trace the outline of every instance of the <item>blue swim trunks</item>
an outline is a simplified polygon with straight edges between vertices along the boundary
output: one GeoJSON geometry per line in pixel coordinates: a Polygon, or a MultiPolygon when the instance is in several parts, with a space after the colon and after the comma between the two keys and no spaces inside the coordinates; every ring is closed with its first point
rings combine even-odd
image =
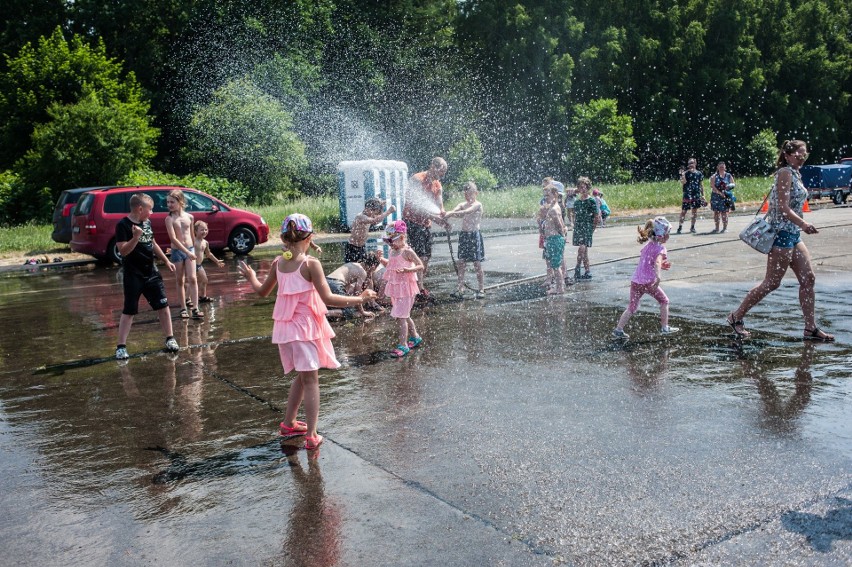
{"type": "Polygon", "coordinates": [[[778,232],[774,241],[773,247],[788,249],[794,248],[801,240],[799,231],[795,233],[782,230],[778,232]]]}
{"type": "MultiPolygon", "coordinates": [[[[188,258],[188,256],[180,250],[174,247],[171,251],[171,255],[170,259],[172,263],[185,262],[188,258]]],[[[194,253],[194,246],[188,248],[189,251],[194,253]]]]}

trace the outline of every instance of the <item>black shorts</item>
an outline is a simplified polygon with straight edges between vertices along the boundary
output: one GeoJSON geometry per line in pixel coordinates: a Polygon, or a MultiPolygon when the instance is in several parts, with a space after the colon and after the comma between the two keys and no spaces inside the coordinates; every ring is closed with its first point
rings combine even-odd
{"type": "Polygon", "coordinates": [[[480,262],[485,259],[483,239],[479,231],[467,232],[463,231],[459,233],[458,242],[458,260],[468,262],[480,262]]]}
{"type": "Polygon", "coordinates": [[[168,301],[166,294],[163,280],[159,272],[155,270],[152,274],[146,276],[131,272],[125,272],[123,280],[124,298],[124,305],[122,313],[126,315],[134,315],[138,313],[138,305],[140,296],[144,295],[153,310],[159,310],[168,307],[168,301]]]}
{"type": "Polygon", "coordinates": [[[361,262],[367,259],[367,255],[366,246],[355,246],[346,241],[344,244],[344,252],[343,261],[344,263],[357,262],[361,262]]]}
{"type": "Polygon", "coordinates": [[[407,222],[408,236],[408,242],[419,258],[430,258],[432,254],[433,237],[431,229],[412,222],[407,222]]]}

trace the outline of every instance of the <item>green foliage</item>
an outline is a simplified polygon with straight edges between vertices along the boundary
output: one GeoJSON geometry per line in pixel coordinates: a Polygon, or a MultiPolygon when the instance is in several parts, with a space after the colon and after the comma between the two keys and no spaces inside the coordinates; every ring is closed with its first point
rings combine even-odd
{"type": "Polygon", "coordinates": [[[571,177],[576,178],[582,175],[588,176],[595,182],[624,182],[630,179],[631,174],[627,167],[637,159],[633,152],[636,146],[633,136],[632,121],[630,117],[618,114],[617,102],[612,99],[596,99],[587,104],[578,104],[573,107],[574,115],[568,128],[569,138],[571,142],[566,153],[566,167],[571,177]]]}
{"type": "Polygon", "coordinates": [[[497,186],[498,182],[497,178],[483,163],[484,156],[481,141],[475,132],[470,131],[449,148],[447,158],[452,167],[448,170],[447,183],[452,188],[459,187],[468,181],[474,181],[480,190],[492,189],[497,186]]]}
{"type": "Polygon", "coordinates": [[[0,226],[12,226],[30,219],[44,219],[49,217],[53,204],[49,189],[43,188],[33,190],[27,187],[21,180],[18,174],[10,170],[0,172],[0,226]]]}
{"type": "Polygon", "coordinates": [[[35,255],[58,251],[68,251],[67,245],[59,245],[50,238],[54,227],[50,224],[29,222],[25,224],[14,226],[0,226],[0,254],[20,253],[26,256],[35,255]]]}
{"type": "Polygon", "coordinates": [[[272,238],[277,238],[276,232],[287,215],[298,212],[309,217],[316,231],[335,232],[339,229],[339,202],[337,196],[323,195],[325,196],[301,197],[293,199],[279,198],[270,204],[252,207],[251,210],[264,217],[267,221],[270,227],[272,238]]]}
{"type": "MultiPolygon", "coordinates": [[[[144,165],[155,155],[154,144],[159,132],[149,124],[149,118],[136,107],[118,101],[106,107],[93,92],[75,104],[61,105],[55,102],[48,110],[48,122],[37,125],[32,135],[32,146],[16,166],[25,185],[33,189],[45,187],[51,188],[43,197],[47,201],[39,206],[48,212],[61,191],[66,188],[90,186],[113,183],[133,169],[144,165]]],[[[29,218],[16,219],[22,221],[29,218]]]]}
{"type": "Polygon", "coordinates": [[[123,77],[121,64],[108,57],[102,41],[93,47],[86,44],[82,37],[74,35],[68,42],[59,27],[48,37],[40,38],[37,45],[25,44],[17,55],[6,59],[7,70],[0,74],[0,168],[9,168],[31,148],[29,140],[36,127],[53,119],[48,110],[60,106],[73,105],[88,97],[95,97],[100,105],[108,109],[121,104],[123,111],[135,116],[145,116],[149,107],[132,72],[123,77]]]}
{"type": "Polygon", "coordinates": [[[448,182],[453,182],[457,176],[453,171],[453,169],[460,172],[472,166],[478,166],[482,164],[483,160],[483,153],[481,141],[475,132],[470,131],[450,147],[447,156],[448,161],[452,164],[452,169],[448,170],[448,182]]]}
{"type": "Polygon", "coordinates": [[[774,131],[770,129],[763,129],[754,136],[749,142],[746,148],[748,157],[746,163],[744,163],[744,173],[765,173],[773,168],[777,157],[779,144],[776,139],[776,135],[774,131]]]}
{"type": "Polygon", "coordinates": [[[468,181],[474,181],[480,191],[489,190],[495,188],[498,184],[498,178],[485,167],[481,165],[470,165],[460,172],[456,178],[458,181],[458,185],[462,185],[468,181]]]}
{"type": "Polygon", "coordinates": [[[195,111],[189,124],[188,156],[195,165],[220,176],[239,181],[248,187],[250,201],[269,202],[275,194],[299,194],[295,181],[306,169],[305,146],[293,130],[293,117],[278,100],[264,93],[250,81],[242,79],[230,82],[216,91],[211,102],[195,111]]]}
{"type": "MultiPolygon", "coordinates": [[[[782,139],[794,137],[808,141],[814,164],[850,154],[852,123],[852,5],[842,0],[645,1],[567,2],[560,0],[519,0],[508,2],[437,0],[382,2],[371,0],[211,0],[155,2],[100,0],[13,2],[0,11],[0,47],[9,57],[0,64],[0,170],[12,167],[26,152],[35,126],[47,120],[51,104],[76,105],[87,87],[105,98],[142,99],[138,85],[124,94],[109,85],[123,83],[116,56],[151,95],[156,125],[164,130],[156,167],[171,170],[199,168],[248,183],[254,193],[267,195],[277,183],[288,191],[319,191],[337,160],[388,156],[423,165],[434,155],[446,155],[461,133],[475,131],[486,149],[481,162],[504,181],[524,183],[550,173],[566,179],[566,151],[582,152],[568,133],[576,105],[603,99],[616,100],[619,111],[631,117],[638,161],[619,164],[615,178],[629,168],[638,179],[669,177],[688,154],[708,163],[722,158],[736,171],[760,171],[768,138],[755,133],[770,128],[782,139]],[[206,107],[214,92],[245,78],[292,116],[291,127],[306,147],[294,159],[310,165],[294,167],[284,176],[257,173],[283,167],[266,163],[252,151],[240,166],[222,158],[245,150],[200,151],[188,122],[198,109],[206,107]],[[79,36],[99,42],[89,48],[79,36]],[[97,70],[111,66],[119,70],[108,74],[97,70]],[[204,164],[223,164],[216,171],[204,164]]],[[[465,171],[468,165],[450,161],[450,176],[465,171]]]]}
{"type": "Polygon", "coordinates": [[[237,181],[232,181],[221,177],[209,176],[203,173],[191,173],[184,176],[161,172],[153,169],[144,168],[134,170],[119,180],[116,184],[129,186],[142,185],[173,185],[189,187],[197,189],[215,197],[230,205],[240,206],[248,200],[249,192],[245,185],[237,181]]]}

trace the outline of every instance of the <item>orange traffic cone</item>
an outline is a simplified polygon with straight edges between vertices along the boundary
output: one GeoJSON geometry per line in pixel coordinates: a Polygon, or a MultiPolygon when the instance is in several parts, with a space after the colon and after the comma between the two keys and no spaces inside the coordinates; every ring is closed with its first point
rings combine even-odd
{"type": "Polygon", "coordinates": [[[764,200],[763,205],[759,212],[762,213],[767,213],[768,211],[768,201],[766,198],[766,196],[764,196],[764,200]]]}
{"type": "Polygon", "coordinates": [[[811,212],[811,209],[810,209],[808,200],[807,199],[804,203],[803,208],[803,212],[811,212]]]}

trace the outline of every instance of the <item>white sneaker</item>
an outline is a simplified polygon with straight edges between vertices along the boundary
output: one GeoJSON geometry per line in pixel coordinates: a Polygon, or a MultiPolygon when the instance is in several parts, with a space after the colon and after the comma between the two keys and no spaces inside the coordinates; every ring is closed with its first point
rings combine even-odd
{"type": "Polygon", "coordinates": [[[115,353],[115,358],[118,360],[126,360],[130,358],[129,354],[126,348],[127,347],[117,347],[115,353]]]}
{"type": "Polygon", "coordinates": [[[629,335],[622,330],[620,329],[614,329],[612,332],[612,336],[616,339],[620,339],[624,340],[629,339],[629,335]]]}
{"type": "Polygon", "coordinates": [[[177,342],[174,338],[170,338],[166,340],[165,345],[165,349],[170,352],[175,352],[179,351],[180,348],[177,342]]]}
{"type": "Polygon", "coordinates": [[[661,334],[665,335],[674,334],[678,332],[680,328],[676,327],[666,326],[661,328],[661,334]]]}

